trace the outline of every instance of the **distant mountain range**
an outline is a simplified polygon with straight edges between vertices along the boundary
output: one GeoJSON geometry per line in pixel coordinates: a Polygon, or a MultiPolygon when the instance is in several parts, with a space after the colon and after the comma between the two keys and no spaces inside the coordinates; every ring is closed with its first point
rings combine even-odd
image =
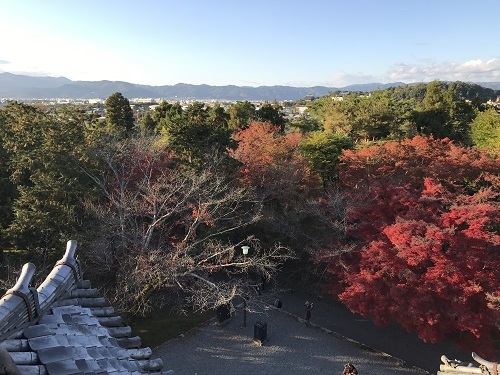
{"type": "MultiPolygon", "coordinates": [[[[361,91],[366,92],[404,85],[401,81],[387,84],[376,83],[360,84],[341,87],[326,87],[322,86],[306,87],[278,86],[265,86],[255,87],[230,85],[224,86],[196,85],[181,83],[174,85],[154,86],[135,84],[119,81],[73,81],[63,77],[36,77],[6,73],[0,73],[0,98],[15,99],[39,99],[56,98],[79,99],[108,98],[113,92],[120,92],[127,98],[160,98],[168,100],[207,100],[211,99],[220,100],[298,100],[310,95],[319,97],[335,91],[361,91]]],[[[485,82],[476,84],[496,90],[500,90],[500,82],[485,82]]]]}

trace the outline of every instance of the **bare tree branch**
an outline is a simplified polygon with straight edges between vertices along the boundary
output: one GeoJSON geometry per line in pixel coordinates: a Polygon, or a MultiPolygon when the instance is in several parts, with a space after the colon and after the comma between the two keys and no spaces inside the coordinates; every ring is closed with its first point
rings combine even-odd
{"type": "Polygon", "coordinates": [[[88,173],[104,193],[105,201],[86,204],[105,226],[104,237],[120,239],[118,245],[101,239],[102,244],[109,243],[108,248],[96,255],[104,259],[111,259],[115,270],[117,303],[135,313],[145,312],[154,302],[153,296],[162,291],[173,289],[183,292],[188,302],[201,309],[218,306],[245,292],[248,287],[244,275],[257,274],[267,279],[274,277],[283,261],[292,258],[291,251],[278,244],[266,249],[261,248],[258,239],[244,235],[242,229],[259,221],[262,217],[262,203],[251,188],[242,186],[228,180],[221,172],[214,159],[212,166],[198,172],[173,165],[171,155],[151,144],[132,143],[124,145],[108,145],[113,150],[104,150],[99,154],[106,169],[88,173]],[[238,248],[244,243],[252,247],[252,253],[245,258],[238,248]]]}

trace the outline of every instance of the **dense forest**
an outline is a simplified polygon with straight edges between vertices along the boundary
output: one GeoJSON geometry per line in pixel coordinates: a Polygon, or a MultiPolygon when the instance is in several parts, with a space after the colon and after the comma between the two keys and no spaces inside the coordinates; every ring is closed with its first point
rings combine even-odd
{"type": "Polygon", "coordinates": [[[449,338],[491,360],[494,336],[500,333],[500,112],[486,101],[496,100],[490,91],[474,84],[433,82],[364,93],[332,93],[309,103],[306,115],[285,119],[280,103],[267,102],[258,107],[245,100],[226,107],[195,102],[184,108],[180,103],[163,102],[152,110],[134,114],[127,98],[118,92],[107,98],[105,120],[78,107],[53,107],[10,102],[0,110],[0,247],[3,287],[17,274],[16,260],[37,259],[36,263],[51,266],[68,239],[77,239],[86,273],[108,289],[108,296],[122,309],[137,314],[162,304],[181,304],[200,309],[217,307],[254,290],[253,285],[283,276],[336,297],[352,310],[385,325],[393,319],[429,343],[449,338]],[[249,254],[242,254],[241,246],[250,246],[249,254]]]}

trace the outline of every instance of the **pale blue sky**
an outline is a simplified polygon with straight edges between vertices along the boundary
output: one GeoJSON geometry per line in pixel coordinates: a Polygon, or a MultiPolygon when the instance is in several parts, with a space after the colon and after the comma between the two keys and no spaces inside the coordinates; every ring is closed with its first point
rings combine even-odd
{"type": "Polygon", "coordinates": [[[279,85],[306,86],[321,85],[336,87],[357,83],[402,81],[407,83],[433,80],[500,81],[500,38],[498,34],[500,0],[342,0],[259,0],[249,1],[227,0],[43,0],[0,0],[0,71],[36,75],[64,76],[73,80],[118,80],[151,85],[169,85],[180,83],[219,85],[233,84],[242,86],[279,85]]]}

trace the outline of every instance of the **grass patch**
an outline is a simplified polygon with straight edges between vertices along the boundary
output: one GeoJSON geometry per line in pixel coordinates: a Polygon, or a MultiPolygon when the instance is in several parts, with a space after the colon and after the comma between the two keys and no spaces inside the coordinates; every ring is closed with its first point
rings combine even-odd
{"type": "Polygon", "coordinates": [[[169,308],[153,310],[144,317],[134,318],[130,324],[135,334],[141,337],[143,347],[147,346],[153,348],[194,328],[205,322],[216,315],[215,311],[211,310],[203,312],[189,312],[186,314],[182,314],[169,308]]]}

